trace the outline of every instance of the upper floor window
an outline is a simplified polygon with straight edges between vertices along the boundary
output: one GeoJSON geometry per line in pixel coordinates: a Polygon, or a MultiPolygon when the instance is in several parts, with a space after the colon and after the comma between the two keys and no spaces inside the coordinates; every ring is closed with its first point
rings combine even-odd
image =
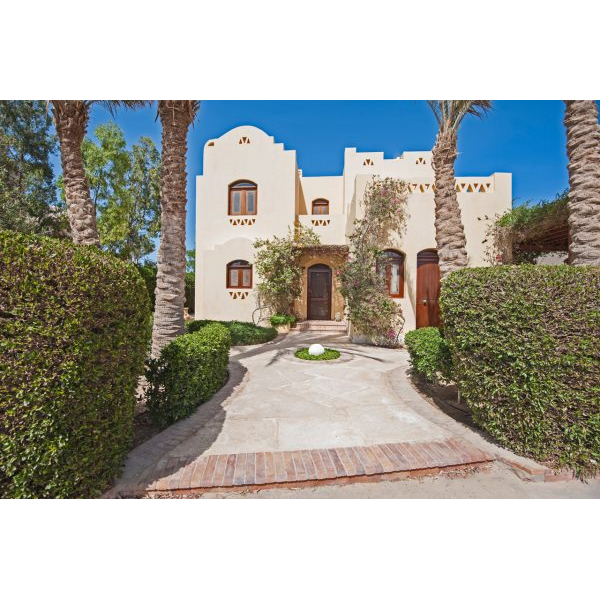
{"type": "Polygon", "coordinates": [[[229,186],[229,198],[228,215],[256,215],[257,210],[257,185],[249,181],[239,181],[229,186]]]}
{"type": "Polygon", "coordinates": [[[317,199],[312,202],[312,215],[329,215],[329,201],[324,199],[317,199]]]}
{"type": "Polygon", "coordinates": [[[404,297],[404,255],[401,253],[394,250],[387,250],[384,254],[386,282],[389,295],[393,297],[402,298],[404,297]]]}
{"type": "Polygon", "coordinates": [[[227,264],[227,288],[252,288],[252,265],[246,261],[242,260],[236,260],[227,264]]]}

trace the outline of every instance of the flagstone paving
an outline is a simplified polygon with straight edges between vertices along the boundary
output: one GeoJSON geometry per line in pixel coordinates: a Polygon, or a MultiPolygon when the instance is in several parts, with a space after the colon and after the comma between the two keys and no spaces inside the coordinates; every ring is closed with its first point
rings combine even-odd
{"type": "Polygon", "coordinates": [[[141,490],[175,490],[320,480],[442,468],[452,466],[483,463],[492,459],[491,455],[476,448],[415,408],[414,403],[420,398],[411,386],[398,387],[397,376],[408,368],[408,354],[404,351],[351,344],[347,337],[300,331],[258,347],[237,347],[232,350],[229,382],[215,397],[203,405],[189,418],[179,422],[136,448],[130,453],[122,476],[109,495],[123,495],[141,490]],[[340,359],[331,361],[303,361],[294,357],[294,351],[315,341],[342,351],[340,359]]]}

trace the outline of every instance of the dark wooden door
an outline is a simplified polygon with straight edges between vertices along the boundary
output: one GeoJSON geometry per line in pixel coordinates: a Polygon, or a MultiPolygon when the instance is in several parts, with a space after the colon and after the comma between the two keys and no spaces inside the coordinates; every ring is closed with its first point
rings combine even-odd
{"type": "Polygon", "coordinates": [[[308,270],[308,320],[331,320],[331,270],[328,266],[320,264],[312,266],[308,270]]]}
{"type": "Polygon", "coordinates": [[[416,299],[416,328],[432,326],[439,326],[440,322],[439,311],[439,301],[440,281],[439,260],[436,250],[425,250],[418,253],[417,258],[417,276],[416,299]]]}

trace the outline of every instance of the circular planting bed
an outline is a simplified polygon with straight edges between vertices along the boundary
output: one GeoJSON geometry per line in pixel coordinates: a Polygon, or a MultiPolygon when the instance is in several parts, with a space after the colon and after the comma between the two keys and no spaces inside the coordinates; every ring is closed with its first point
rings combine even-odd
{"type": "Polygon", "coordinates": [[[340,358],[340,352],[336,350],[328,348],[325,348],[323,353],[319,355],[311,355],[308,348],[300,348],[295,352],[295,356],[300,359],[305,360],[317,361],[332,360],[340,358]]]}

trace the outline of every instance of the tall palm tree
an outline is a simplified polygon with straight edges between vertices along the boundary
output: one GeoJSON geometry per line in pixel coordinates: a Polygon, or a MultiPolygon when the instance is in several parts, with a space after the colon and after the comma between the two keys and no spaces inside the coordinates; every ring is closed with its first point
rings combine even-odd
{"type": "Polygon", "coordinates": [[[156,297],[152,341],[152,357],[157,357],[164,346],[173,339],[184,332],[185,275],[186,267],[186,161],[188,129],[194,120],[200,105],[199,101],[173,100],[160,100],[158,104],[158,112],[162,127],[161,205],[161,231],[157,262],[157,280],[155,293],[156,297]]]}
{"type": "Polygon", "coordinates": [[[569,262],[574,265],[593,265],[600,266],[600,128],[598,122],[598,110],[595,100],[570,100],[565,102],[566,106],[564,121],[566,129],[569,179],[570,187],[568,205],[569,215],[568,220],[570,237],[569,248],[569,262]]]}
{"type": "Polygon", "coordinates": [[[112,113],[115,108],[119,106],[134,108],[144,105],[146,101],[103,101],[81,100],[50,100],[56,129],[59,140],[67,210],[73,240],[76,244],[99,245],[100,240],[97,228],[95,207],[92,202],[88,184],[85,174],[81,146],[86,133],[89,117],[90,108],[95,101],[102,104],[112,113]]]}
{"type": "Polygon", "coordinates": [[[481,116],[491,108],[491,102],[482,100],[439,100],[428,102],[440,126],[433,150],[433,166],[435,173],[435,189],[434,193],[436,242],[439,259],[440,272],[442,279],[453,271],[467,266],[468,258],[466,248],[466,241],[455,186],[454,164],[457,156],[457,131],[464,117],[469,114],[481,116]]]}

